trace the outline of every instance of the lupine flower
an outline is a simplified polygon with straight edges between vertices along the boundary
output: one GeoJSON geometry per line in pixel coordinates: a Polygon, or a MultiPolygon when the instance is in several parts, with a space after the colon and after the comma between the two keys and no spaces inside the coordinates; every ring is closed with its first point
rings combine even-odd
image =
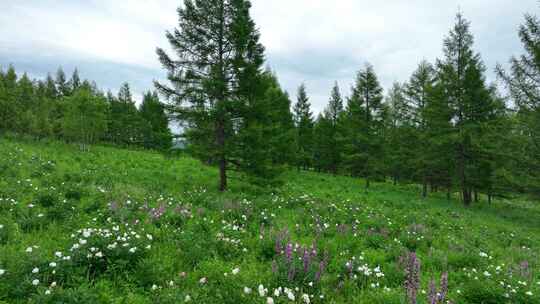
{"type": "Polygon", "coordinates": [[[417,304],[417,297],[418,291],[420,287],[420,262],[417,257],[415,252],[413,252],[408,254],[406,269],[406,276],[405,287],[408,300],[410,304],[417,304]]]}

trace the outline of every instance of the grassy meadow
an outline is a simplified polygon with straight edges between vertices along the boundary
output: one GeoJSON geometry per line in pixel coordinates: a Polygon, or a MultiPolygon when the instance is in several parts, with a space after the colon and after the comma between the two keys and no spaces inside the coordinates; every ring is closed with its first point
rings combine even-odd
{"type": "Polygon", "coordinates": [[[483,200],[467,209],[456,198],[448,201],[445,193],[435,194],[424,200],[420,198],[420,188],[413,185],[395,186],[378,182],[366,193],[360,179],[292,170],[285,173],[283,186],[273,192],[253,188],[233,177],[230,190],[223,194],[217,192],[217,170],[188,157],[166,157],[158,153],[94,146],[87,152],[80,152],[79,147],[53,141],[32,142],[19,139],[0,138],[0,303],[360,303],[408,303],[407,270],[413,268],[420,281],[417,303],[444,303],[540,303],[540,203],[525,198],[499,199],[489,205],[483,200]],[[416,266],[410,265],[411,251],[416,253],[416,266]]]}

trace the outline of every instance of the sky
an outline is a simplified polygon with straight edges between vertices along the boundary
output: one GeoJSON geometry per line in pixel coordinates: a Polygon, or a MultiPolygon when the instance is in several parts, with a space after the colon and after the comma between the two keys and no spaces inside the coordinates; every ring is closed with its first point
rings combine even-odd
{"type": "MultiPolygon", "coordinates": [[[[537,14],[540,4],[537,0],[447,0],[443,1],[421,0],[252,0],[252,15],[261,33],[261,40],[266,48],[267,65],[276,72],[282,85],[295,100],[297,87],[305,82],[314,113],[318,113],[325,107],[332,85],[337,81],[344,95],[348,94],[357,72],[368,62],[374,66],[383,87],[388,90],[394,81],[405,82],[422,59],[433,62],[442,56],[442,42],[455,20],[458,10],[471,22],[471,29],[475,37],[475,50],[481,54],[488,71],[488,81],[495,81],[494,69],[497,63],[506,64],[511,56],[522,54],[522,47],[516,33],[525,13],[537,14]]],[[[96,81],[100,88],[116,92],[123,82],[128,82],[137,96],[152,88],[154,79],[163,79],[165,74],[158,61],[155,52],[156,47],[168,48],[164,34],[166,30],[172,30],[177,24],[176,8],[184,1],[176,0],[0,0],[0,67],[6,68],[11,64],[20,72],[26,72],[33,78],[44,78],[48,72],[54,73],[61,66],[69,75],[77,66],[81,77],[96,81]]]]}

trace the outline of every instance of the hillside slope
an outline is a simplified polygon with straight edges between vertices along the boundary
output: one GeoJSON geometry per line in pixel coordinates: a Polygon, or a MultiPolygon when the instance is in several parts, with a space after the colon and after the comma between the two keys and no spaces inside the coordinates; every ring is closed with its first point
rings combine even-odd
{"type": "Polygon", "coordinates": [[[80,153],[77,147],[55,142],[36,143],[0,138],[0,302],[15,303],[253,303],[406,303],[406,268],[418,273],[420,286],[416,292],[414,276],[409,276],[409,297],[417,293],[418,303],[428,303],[431,279],[435,281],[438,293],[454,303],[540,303],[540,204],[524,200],[496,201],[490,206],[483,202],[465,210],[458,201],[448,201],[441,194],[422,201],[415,186],[394,187],[388,184],[376,184],[365,194],[360,180],[313,173],[291,171],[285,174],[283,187],[271,194],[260,192],[237,180],[233,181],[230,193],[220,194],[215,192],[217,171],[187,157],[170,159],[156,153],[122,150],[105,147],[92,147],[91,152],[80,153]],[[448,292],[439,282],[445,283],[444,273],[448,274],[448,292]],[[409,253],[415,251],[417,260],[409,253]]]}

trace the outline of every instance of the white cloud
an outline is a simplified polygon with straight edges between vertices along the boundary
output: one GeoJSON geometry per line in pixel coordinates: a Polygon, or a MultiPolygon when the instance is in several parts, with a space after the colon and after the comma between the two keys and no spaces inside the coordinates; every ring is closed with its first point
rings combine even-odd
{"type": "MultiPolygon", "coordinates": [[[[443,38],[453,24],[458,7],[472,23],[472,30],[476,38],[476,49],[481,52],[488,69],[492,70],[496,62],[506,62],[511,55],[521,52],[516,30],[526,12],[535,12],[538,8],[537,0],[457,0],[441,1],[419,0],[383,0],[375,2],[368,0],[252,0],[254,18],[260,28],[269,63],[278,74],[284,86],[294,98],[297,85],[306,82],[316,112],[325,106],[328,93],[335,80],[339,81],[343,92],[347,93],[356,72],[367,60],[373,64],[384,86],[389,87],[393,81],[405,81],[421,59],[433,61],[441,52],[443,38]]],[[[146,75],[139,73],[122,73],[138,78],[124,80],[138,84],[138,91],[151,88],[151,80],[160,76],[155,50],[156,46],[167,47],[164,32],[173,28],[177,22],[176,8],[181,2],[177,0],[148,1],[144,0],[109,1],[105,0],[27,0],[5,4],[0,19],[0,44],[4,50],[0,55],[0,65],[6,65],[19,57],[15,55],[24,53],[26,57],[49,61],[53,65],[64,65],[65,58],[62,54],[62,49],[73,58],[79,57],[81,61],[134,67],[157,71],[146,75]]],[[[32,63],[25,62],[25,68],[32,69],[32,63]]],[[[103,79],[95,79],[98,83],[111,81],[103,79]]],[[[104,74],[104,78],[112,76],[104,74]]]]}

